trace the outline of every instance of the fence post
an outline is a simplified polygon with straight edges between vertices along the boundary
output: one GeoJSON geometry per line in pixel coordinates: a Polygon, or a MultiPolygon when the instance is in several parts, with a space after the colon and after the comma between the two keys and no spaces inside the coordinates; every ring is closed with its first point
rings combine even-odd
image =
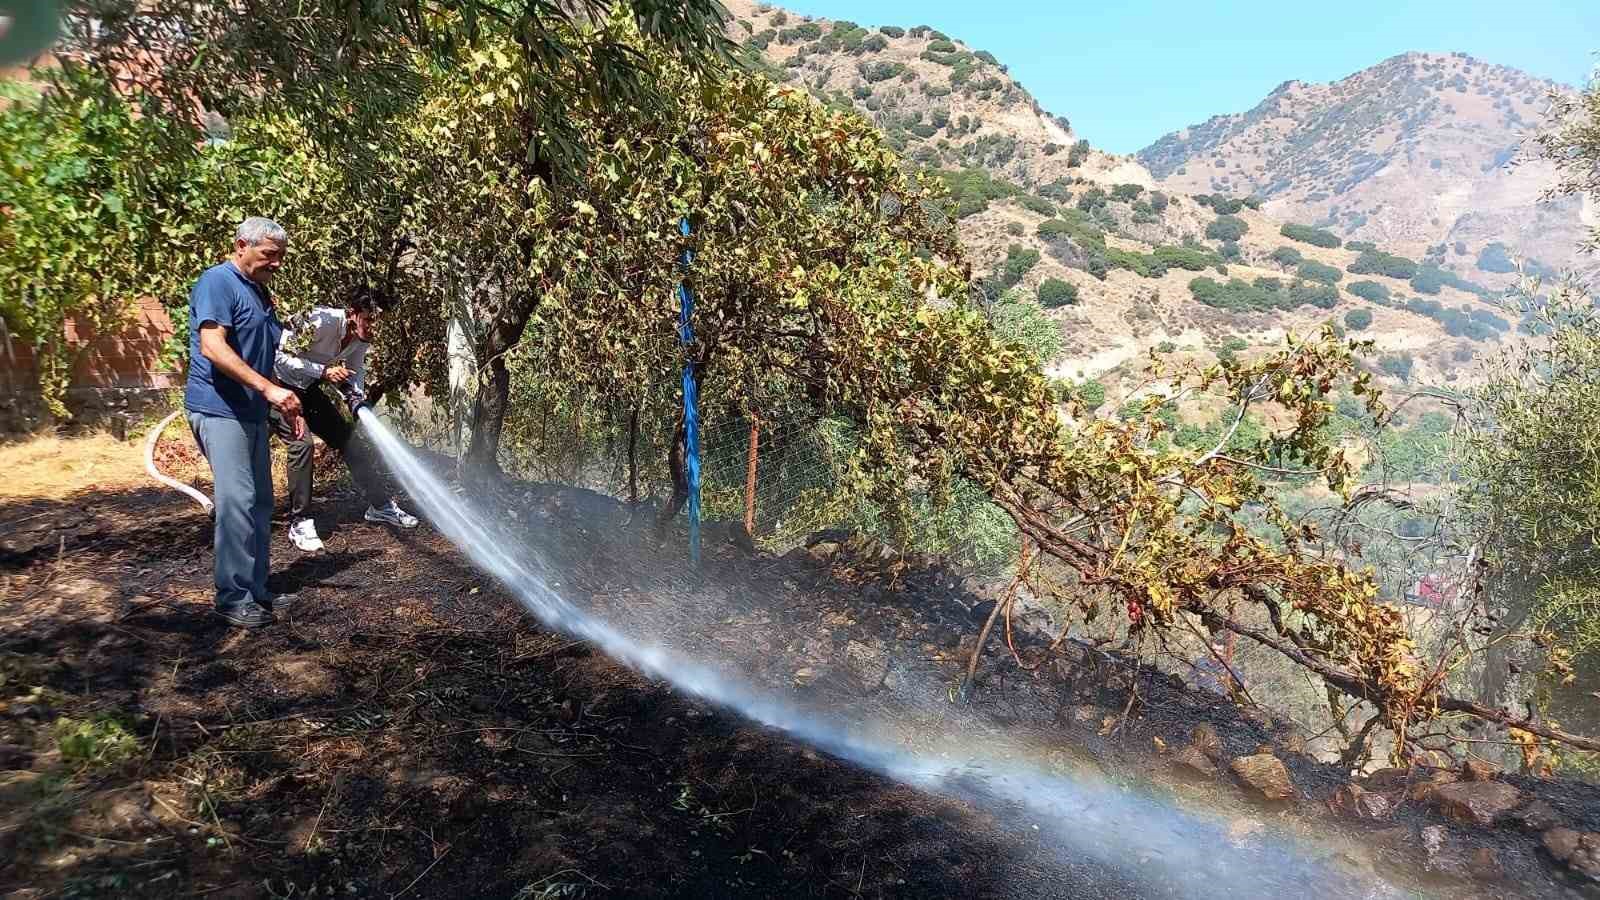
{"type": "Polygon", "coordinates": [[[694,298],[689,282],[689,274],[694,255],[691,241],[692,229],[687,216],[680,218],[680,232],[684,239],[684,246],[680,258],[680,279],[678,287],[680,303],[679,338],[685,351],[682,378],[685,422],[685,466],[688,483],[689,556],[692,564],[698,565],[700,558],[700,459],[699,426],[697,410],[697,375],[691,353],[693,340],[692,321],[694,298]]]}
{"type": "Polygon", "coordinates": [[[757,477],[757,466],[760,426],[759,420],[752,419],[749,436],[745,492],[744,523],[746,535],[753,539],[755,535],[755,512],[757,477]]]}

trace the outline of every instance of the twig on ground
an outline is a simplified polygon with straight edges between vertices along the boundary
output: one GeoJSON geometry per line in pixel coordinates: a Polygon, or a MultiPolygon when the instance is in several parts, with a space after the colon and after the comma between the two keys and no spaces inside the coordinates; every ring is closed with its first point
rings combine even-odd
{"type": "Polygon", "coordinates": [[[421,872],[405,889],[391,896],[390,900],[396,900],[410,891],[419,882],[449,853],[451,848],[447,847],[444,851],[436,856],[432,863],[421,872]]]}

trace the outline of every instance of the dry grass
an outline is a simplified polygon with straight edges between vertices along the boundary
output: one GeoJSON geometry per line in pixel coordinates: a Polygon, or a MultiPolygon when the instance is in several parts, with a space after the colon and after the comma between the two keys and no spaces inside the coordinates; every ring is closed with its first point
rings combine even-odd
{"type": "Polygon", "coordinates": [[[142,448],[138,443],[118,440],[107,432],[72,437],[38,436],[19,443],[0,446],[0,471],[5,475],[0,481],[0,499],[46,499],[59,500],[90,487],[120,487],[149,479],[143,470],[142,448]]]}

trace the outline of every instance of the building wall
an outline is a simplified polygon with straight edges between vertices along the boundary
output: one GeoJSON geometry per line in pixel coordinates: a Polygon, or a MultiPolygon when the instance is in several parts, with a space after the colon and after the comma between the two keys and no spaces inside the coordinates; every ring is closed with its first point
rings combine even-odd
{"type": "MultiPolygon", "coordinates": [[[[69,406],[75,407],[79,398],[99,398],[107,392],[130,392],[161,390],[182,386],[182,371],[160,362],[161,351],[175,328],[165,309],[154,298],[145,298],[138,303],[124,326],[114,332],[98,334],[91,328],[70,319],[66,322],[63,335],[67,343],[77,354],[69,390],[69,406]]],[[[0,390],[13,408],[19,408],[38,397],[36,354],[30,343],[11,335],[8,349],[0,342],[0,390]]]]}

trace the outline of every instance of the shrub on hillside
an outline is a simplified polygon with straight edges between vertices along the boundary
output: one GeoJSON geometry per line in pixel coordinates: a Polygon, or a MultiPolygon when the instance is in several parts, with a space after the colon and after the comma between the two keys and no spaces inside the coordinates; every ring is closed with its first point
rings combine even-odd
{"type": "Polygon", "coordinates": [[[1101,189],[1097,187],[1092,187],[1079,196],[1075,208],[1085,212],[1091,212],[1105,208],[1108,202],[1107,194],[1101,189]]]}
{"type": "Polygon", "coordinates": [[[888,40],[881,34],[879,35],[871,35],[861,40],[859,47],[861,52],[877,53],[887,48],[888,40]]]}
{"type": "Polygon", "coordinates": [[[1048,309],[1077,304],[1078,299],[1078,290],[1075,285],[1056,278],[1046,278],[1039,286],[1037,293],[1040,305],[1048,309]]]}
{"type": "Polygon", "coordinates": [[[1090,153],[1090,147],[1087,140],[1080,140],[1074,144],[1069,154],[1067,163],[1069,167],[1079,167],[1087,160],[1090,153]]]}
{"type": "Polygon", "coordinates": [[[1152,267],[1155,263],[1153,257],[1134,251],[1108,247],[1105,251],[1104,256],[1107,265],[1113,268],[1128,270],[1142,277],[1155,277],[1152,267]]]}
{"type": "Polygon", "coordinates": [[[1269,257],[1272,261],[1285,268],[1297,267],[1304,259],[1303,254],[1295,248],[1284,246],[1276,249],[1269,257]]]}
{"type": "Polygon", "coordinates": [[[858,63],[857,69],[862,78],[869,83],[876,83],[886,81],[898,76],[905,71],[905,65],[901,62],[881,60],[877,61],[858,63]]]}
{"type": "Polygon", "coordinates": [[[1044,198],[1024,194],[1017,198],[1018,203],[1030,211],[1049,217],[1055,216],[1057,212],[1055,205],[1044,198]]]}
{"type": "Polygon", "coordinates": [[[1223,241],[1238,241],[1248,230],[1248,225],[1241,219],[1233,215],[1226,214],[1218,216],[1208,227],[1205,234],[1208,239],[1223,241]]]}
{"type": "Polygon", "coordinates": [[[1379,274],[1394,278],[1410,280],[1417,272],[1417,265],[1414,261],[1378,250],[1369,250],[1361,253],[1359,257],[1347,267],[1347,271],[1356,274],[1379,274]]]}
{"type": "Polygon", "coordinates": [[[1016,285],[1041,259],[1040,251],[1012,243],[1008,248],[1007,256],[1001,265],[1001,282],[1008,288],[1016,285]]]}
{"type": "Polygon", "coordinates": [[[1310,260],[1304,260],[1297,269],[1296,275],[1303,279],[1330,285],[1335,284],[1342,279],[1344,273],[1336,267],[1310,260]]]}
{"type": "Polygon", "coordinates": [[[1223,262],[1219,256],[1203,248],[1195,247],[1159,246],[1152,253],[1153,258],[1165,268],[1174,268],[1197,272],[1220,266],[1223,262]]]}
{"type": "Polygon", "coordinates": [[[953,42],[946,40],[934,40],[927,45],[927,51],[935,53],[952,53],[957,52],[958,48],[953,42]]]}
{"type": "Polygon", "coordinates": [[[1357,309],[1346,313],[1344,320],[1347,327],[1353,331],[1362,331],[1371,325],[1373,318],[1371,312],[1365,309],[1357,309]]]}
{"type": "Polygon", "coordinates": [[[879,28],[879,32],[887,37],[897,39],[906,36],[906,29],[898,26],[883,26],[879,28]]]}
{"type": "Polygon", "coordinates": [[[1128,183],[1121,183],[1113,186],[1111,193],[1111,198],[1116,201],[1123,202],[1131,202],[1138,199],[1144,193],[1144,188],[1140,185],[1128,183]]]}
{"type": "Polygon", "coordinates": [[[1088,412],[1092,412],[1104,405],[1107,395],[1106,387],[1098,380],[1089,380],[1079,384],[1071,386],[1069,392],[1088,412]]]}
{"type": "Polygon", "coordinates": [[[780,31],[778,37],[780,43],[789,44],[817,40],[822,37],[822,30],[820,25],[816,23],[807,23],[780,31]]]}
{"type": "Polygon", "coordinates": [[[1067,178],[1059,178],[1043,186],[1038,191],[1039,195],[1059,203],[1067,203],[1071,201],[1073,196],[1071,191],[1072,181],[1067,178]]]}
{"type": "Polygon", "coordinates": [[[1280,230],[1280,234],[1290,239],[1315,246],[1332,249],[1340,247],[1341,241],[1337,236],[1325,230],[1309,226],[1293,224],[1284,224],[1280,230]]]}
{"type": "Polygon", "coordinates": [[[780,27],[788,23],[788,15],[782,10],[775,12],[770,20],[771,25],[780,27]]]}
{"type": "Polygon", "coordinates": [[[1517,268],[1505,244],[1499,242],[1495,242],[1485,246],[1480,252],[1476,261],[1476,266],[1480,271],[1499,274],[1514,272],[1517,268]]]}
{"type": "Polygon", "coordinates": [[[1403,381],[1409,381],[1415,360],[1410,354],[1402,353],[1386,356],[1380,361],[1380,369],[1384,372],[1403,381]]]}
{"type": "Polygon", "coordinates": [[[1013,236],[1022,236],[1026,231],[1025,226],[1019,222],[1009,222],[1006,226],[1007,234],[1013,236]]]}
{"type": "Polygon", "coordinates": [[[1389,288],[1383,284],[1368,280],[1354,282],[1348,286],[1349,292],[1358,297],[1380,305],[1388,305],[1391,295],[1389,288]]]}
{"type": "Polygon", "coordinates": [[[1344,244],[1345,248],[1359,253],[1363,252],[1374,251],[1378,249],[1374,243],[1363,241],[1349,241],[1344,244]]]}
{"type": "Polygon", "coordinates": [[[1411,287],[1420,293],[1434,295],[1439,293],[1448,280],[1448,274],[1434,266],[1419,266],[1410,280],[1411,287]]]}
{"type": "Polygon", "coordinates": [[[1039,237],[1048,242],[1067,240],[1082,248],[1103,254],[1106,246],[1103,232],[1095,226],[1091,220],[1074,210],[1069,210],[1064,212],[1061,218],[1047,220],[1038,226],[1036,232],[1039,237]]]}
{"type": "Polygon", "coordinates": [[[1242,252],[1238,242],[1230,240],[1224,240],[1219,247],[1219,254],[1223,260],[1230,262],[1239,262],[1242,258],[1242,252]]]}
{"type": "Polygon", "coordinates": [[[1234,277],[1224,284],[1203,276],[1192,280],[1189,285],[1190,293],[1200,302],[1209,306],[1240,312],[1274,310],[1290,310],[1306,304],[1329,309],[1339,300],[1337,290],[1329,286],[1312,284],[1297,280],[1286,288],[1278,278],[1259,278],[1253,284],[1234,277]]]}

